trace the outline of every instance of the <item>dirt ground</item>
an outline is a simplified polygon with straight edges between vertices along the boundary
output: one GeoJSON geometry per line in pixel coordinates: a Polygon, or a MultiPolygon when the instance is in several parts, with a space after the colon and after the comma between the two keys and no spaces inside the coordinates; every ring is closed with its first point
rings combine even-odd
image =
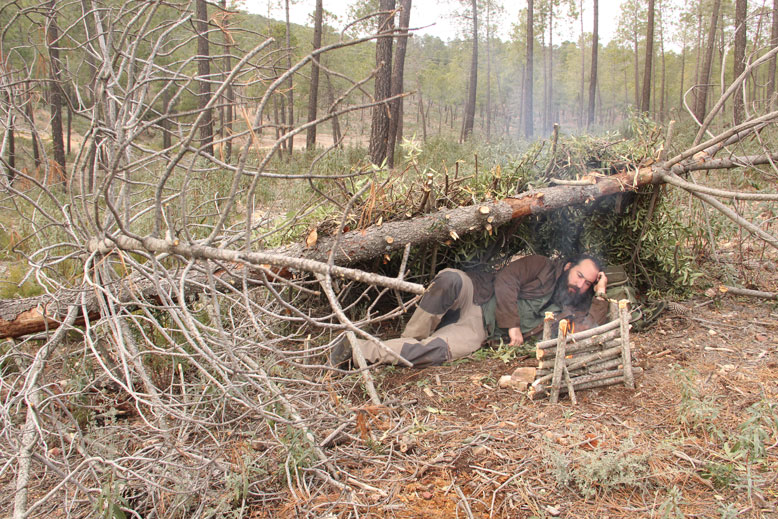
{"type": "MultiPolygon", "coordinates": [[[[581,518],[660,517],[778,517],[778,303],[718,294],[715,290],[665,312],[652,328],[632,335],[636,363],[644,368],[634,392],[621,386],[580,391],[575,407],[566,397],[557,404],[529,400],[522,391],[496,388],[498,378],[534,361],[530,354],[511,359],[497,358],[499,352],[488,352],[440,367],[417,370],[389,368],[375,372],[382,392],[389,400],[384,408],[364,405],[358,413],[355,431],[343,441],[342,457],[354,456],[350,468],[355,479],[376,489],[362,496],[376,503],[361,510],[358,517],[430,518],[557,517],[581,518]],[[369,447],[358,456],[349,449],[356,441],[369,447]]],[[[356,517],[350,509],[334,507],[323,517],[356,517]]],[[[777,290],[778,276],[765,272],[764,290],[777,290]]],[[[320,497],[323,503],[336,496],[320,497]]]]}

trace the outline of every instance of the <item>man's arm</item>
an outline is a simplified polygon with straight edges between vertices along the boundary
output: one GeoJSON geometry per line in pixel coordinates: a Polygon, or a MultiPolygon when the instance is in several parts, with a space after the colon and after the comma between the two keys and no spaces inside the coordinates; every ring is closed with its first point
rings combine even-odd
{"type": "MultiPolygon", "coordinates": [[[[496,308],[495,313],[497,326],[504,329],[508,329],[512,344],[520,344],[524,341],[521,336],[517,302],[523,287],[536,280],[548,270],[553,269],[551,261],[544,256],[534,255],[518,259],[505,267],[498,272],[495,283],[496,308]]],[[[552,284],[556,279],[551,279],[552,284]]]]}

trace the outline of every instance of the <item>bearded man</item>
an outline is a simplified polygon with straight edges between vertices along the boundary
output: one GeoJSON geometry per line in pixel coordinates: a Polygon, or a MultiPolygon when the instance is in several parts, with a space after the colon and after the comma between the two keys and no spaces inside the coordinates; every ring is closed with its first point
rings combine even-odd
{"type": "MultiPolygon", "coordinates": [[[[424,294],[400,338],[383,341],[388,348],[417,367],[437,365],[472,354],[488,339],[506,337],[509,345],[519,346],[528,338],[542,331],[545,312],[554,312],[556,320],[564,318],[574,321],[576,330],[580,331],[606,323],[609,305],[605,296],[607,280],[598,260],[586,253],[566,261],[535,255],[519,258],[497,272],[468,273],[455,269],[445,269],[438,273],[424,294]]],[[[372,341],[360,340],[358,344],[365,359],[371,363],[395,363],[397,358],[372,341]]],[[[330,355],[330,365],[342,367],[354,355],[349,343],[344,336],[333,348],[330,355]]]]}

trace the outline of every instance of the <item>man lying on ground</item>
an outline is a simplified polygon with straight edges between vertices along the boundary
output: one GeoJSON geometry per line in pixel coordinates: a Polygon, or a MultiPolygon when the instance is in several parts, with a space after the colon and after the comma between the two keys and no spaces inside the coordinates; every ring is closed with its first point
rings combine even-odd
{"type": "MultiPolygon", "coordinates": [[[[605,294],[607,279],[598,261],[586,253],[567,261],[534,255],[515,260],[497,272],[480,272],[468,273],[455,269],[445,269],[438,273],[424,294],[400,338],[383,341],[387,347],[417,367],[431,366],[467,356],[477,350],[487,339],[505,337],[510,345],[519,346],[525,339],[542,331],[545,312],[553,312],[557,320],[564,318],[572,320],[577,331],[604,324],[607,320],[608,304],[605,294]]],[[[396,358],[373,341],[359,340],[359,347],[368,363],[396,363],[396,358]]],[[[330,357],[330,365],[342,368],[353,355],[351,346],[345,335],[333,348],[330,357]]]]}

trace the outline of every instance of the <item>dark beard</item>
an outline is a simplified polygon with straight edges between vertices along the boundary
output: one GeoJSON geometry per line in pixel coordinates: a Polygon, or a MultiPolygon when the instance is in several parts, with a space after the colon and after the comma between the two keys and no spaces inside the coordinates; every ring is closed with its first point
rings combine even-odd
{"type": "Polygon", "coordinates": [[[571,293],[568,289],[568,281],[569,271],[565,271],[559,278],[556,283],[554,293],[552,297],[552,301],[562,308],[582,309],[585,305],[591,301],[592,293],[591,289],[581,293],[571,293]]]}

